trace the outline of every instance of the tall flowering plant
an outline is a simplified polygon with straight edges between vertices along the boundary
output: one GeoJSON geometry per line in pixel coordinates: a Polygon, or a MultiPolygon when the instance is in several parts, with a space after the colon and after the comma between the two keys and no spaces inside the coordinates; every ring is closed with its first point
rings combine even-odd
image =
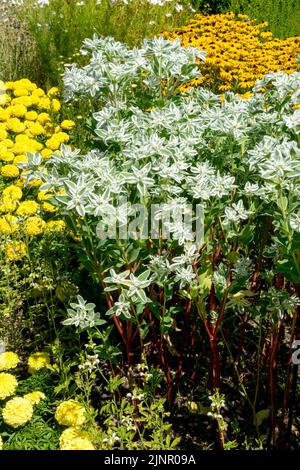
{"type": "MultiPolygon", "coordinates": [[[[92,98],[99,107],[89,123],[94,130],[94,148],[86,154],[62,145],[60,154],[54,154],[42,168],[39,154],[31,155],[26,166],[31,178],[41,178],[45,183],[41,189],[53,192],[52,203],[58,206],[62,216],[76,237],[81,258],[99,285],[99,294],[105,297],[107,311],[123,341],[129,364],[140,354],[161,365],[166,375],[168,399],[171,399],[182,374],[194,381],[199,373],[197,353],[210,350],[209,370],[211,388],[216,391],[222,384],[220,352],[231,361],[241,383],[243,368],[249,367],[249,356],[256,355],[259,372],[253,376],[256,381],[256,392],[254,398],[247,395],[244,383],[243,392],[251,406],[257,430],[258,393],[262,378],[267,376],[268,402],[270,409],[270,439],[274,439],[276,419],[276,372],[281,350],[288,355],[286,385],[282,408],[283,427],[290,385],[292,344],[299,331],[300,268],[299,263],[300,215],[299,192],[300,168],[299,132],[300,120],[300,74],[269,74],[255,84],[252,97],[246,100],[228,91],[223,99],[201,87],[179,94],[179,89],[199,73],[196,61],[205,59],[204,53],[194,48],[182,48],[178,39],[170,42],[161,38],[145,41],[141,48],[130,49],[111,38],[94,38],[85,41],[81,53],[90,55],[90,63],[81,69],[74,65],[66,70],[64,78],[67,100],[92,98]],[[172,216],[154,231],[145,230],[146,215],[152,212],[152,222],[165,215],[165,207],[172,216]],[[197,207],[202,211],[189,213],[190,224],[183,223],[186,208],[197,207]],[[290,338],[284,344],[282,337],[284,327],[290,328],[290,338]],[[112,219],[118,222],[118,230],[106,232],[112,219]],[[256,337],[255,345],[244,336],[256,337]],[[138,204],[139,216],[134,212],[138,204]]],[[[67,324],[75,323],[82,328],[92,328],[99,319],[94,306],[80,299],[68,312],[67,324]]]]}

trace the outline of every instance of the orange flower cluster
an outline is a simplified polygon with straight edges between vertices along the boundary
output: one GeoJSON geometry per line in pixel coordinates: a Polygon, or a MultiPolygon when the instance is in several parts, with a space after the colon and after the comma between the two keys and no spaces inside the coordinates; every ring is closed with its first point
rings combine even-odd
{"type": "Polygon", "coordinates": [[[300,64],[297,60],[297,56],[300,55],[300,37],[291,37],[284,40],[274,38],[271,32],[265,30],[269,23],[255,24],[255,20],[251,20],[245,15],[224,14],[205,16],[200,14],[190,21],[188,25],[179,28],[170,33],[166,32],[164,36],[168,39],[180,38],[183,46],[191,46],[196,47],[207,52],[206,62],[200,65],[202,76],[192,82],[183,89],[204,84],[209,87],[215,92],[223,92],[229,90],[240,93],[249,93],[256,81],[271,71],[276,72],[280,70],[290,73],[300,70],[300,64]]]}

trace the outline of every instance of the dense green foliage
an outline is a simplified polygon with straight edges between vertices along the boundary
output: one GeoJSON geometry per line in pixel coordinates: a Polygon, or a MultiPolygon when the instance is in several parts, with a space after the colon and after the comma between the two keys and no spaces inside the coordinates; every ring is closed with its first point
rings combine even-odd
{"type": "Polygon", "coordinates": [[[236,12],[245,12],[252,18],[256,18],[260,21],[268,20],[270,28],[274,35],[283,38],[300,34],[300,4],[299,0],[232,0],[230,8],[236,12]]]}

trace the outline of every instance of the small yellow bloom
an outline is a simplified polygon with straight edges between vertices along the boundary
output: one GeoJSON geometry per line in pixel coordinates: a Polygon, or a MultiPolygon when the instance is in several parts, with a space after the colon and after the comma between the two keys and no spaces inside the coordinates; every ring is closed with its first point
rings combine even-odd
{"type": "Polygon", "coordinates": [[[28,399],[20,397],[15,397],[7,402],[4,407],[2,412],[3,420],[5,423],[14,428],[17,428],[27,423],[32,417],[33,413],[33,409],[32,405],[28,399]]]}
{"type": "Polygon", "coordinates": [[[59,424],[66,426],[70,426],[72,427],[81,425],[85,422],[86,418],[85,413],[85,408],[81,404],[74,400],[68,400],[61,403],[56,409],[55,418],[59,424]]]}
{"type": "Polygon", "coordinates": [[[6,178],[17,178],[19,175],[19,169],[14,165],[5,165],[1,167],[1,175],[6,178]]]}
{"type": "Polygon", "coordinates": [[[37,236],[42,234],[44,230],[45,224],[45,223],[40,217],[34,216],[32,217],[28,217],[25,221],[24,225],[24,229],[25,233],[29,236],[37,236]]]}
{"type": "Polygon", "coordinates": [[[8,352],[1,353],[0,356],[0,369],[1,371],[6,370],[8,370],[16,368],[19,362],[19,358],[17,354],[13,352],[7,351],[8,352]]]}
{"type": "Polygon", "coordinates": [[[16,214],[22,216],[31,216],[36,214],[39,208],[39,205],[33,200],[28,200],[21,202],[17,210],[16,214]]]}
{"type": "Polygon", "coordinates": [[[24,398],[28,400],[33,405],[38,405],[41,400],[45,399],[45,395],[43,392],[39,391],[34,391],[24,395],[24,398]]]}
{"type": "Polygon", "coordinates": [[[38,371],[47,367],[50,363],[50,359],[49,355],[45,352],[38,352],[31,354],[28,359],[29,372],[32,373],[38,372],[38,371]]]}
{"type": "Polygon", "coordinates": [[[14,394],[18,385],[18,384],[17,380],[13,374],[7,373],[2,372],[1,374],[0,372],[0,399],[3,400],[8,397],[14,394]]]}
{"type": "Polygon", "coordinates": [[[8,244],[7,243],[5,250],[6,255],[9,260],[12,261],[18,261],[22,259],[27,255],[27,251],[26,246],[23,242],[12,242],[8,244]]]}

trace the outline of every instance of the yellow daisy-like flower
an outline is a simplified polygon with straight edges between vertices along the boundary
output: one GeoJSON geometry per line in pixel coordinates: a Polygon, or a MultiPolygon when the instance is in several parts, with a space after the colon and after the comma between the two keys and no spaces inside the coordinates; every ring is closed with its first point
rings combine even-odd
{"type": "Polygon", "coordinates": [[[52,101],[52,108],[54,112],[57,112],[61,109],[61,105],[59,101],[60,100],[54,99],[52,101]]]}
{"type": "Polygon", "coordinates": [[[38,372],[40,370],[47,367],[50,363],[50,359],[49,355],[45,352],[36,352],[29,356],[28,360],[29,372],[32,373],[38,372]]]}
{"type": "Polygon", "coordinates": [[[13,374],[7,373],[2,372],[1,374],[0,372],[0,399],[2,400],[14,394],[17,388],[18,384],[17,380],[13,374]]]}
{"type": "Polygon", "coordinates": [[[24,396],[25,399],[29,400],[29,402],[33,405],[38,405],[41,400],[45,399],[45,395],[43,392],[39,391],[35,391],[28,393],[25,395],[24,396]]]}
{"type": "Polygon", "coordinates": [[[16,217],[9,214],[8,215],[1,217],[0,218],[0,234],[6,235],[10,235],[18,231],[19,227],[19,225],[17,221],[17,217],[16,217]]]}
{"type": "Polygon", "coordinates": [[[29,236],[36,236],[42,234],[44,230],[45,225],[46,225],[44,221],[39,217],[37,216],[32,216],[34,217],[30,217],[25,221],[24,225],[24,229],[25,233],[29,236]]]}
{"type": "Polygon", "coordinates": [[[1,371],[6,370],[8,370],[16,368],[19,362],[19,358],[17,354],[13,352],[8,351],[0,354],[0,369],[1,371]]]}
{"type": "Polygon", "coordinates": [[[1,169],[1,175],[6,178],[15,178],[19,176],[19,169],[14,165],[3,165],[1,169]]]}
{"type": "Polygon", "coordinates": [[[85,415],[85,408],[81,404],[74,400],[68,400],[61,403],[56,409],[55,418],[60,425],[71,427],[79,426],[83,424],[86,418],[85,415]]]}
{"type": "Polygon", "coordinates": [[[7,257],[10,261],[18,261],[24,258],[27,254],[27,250],[26,245],[22,242],[12,242],[8,244],[7,244],[5,249],[5,253],[7,257]]]}
{"type": "Polygon", "coordinates": [[[26,424],[32,418],[33,412],[33,407],[29,400],[25,398],[19,397],[15,397],[7,402],[4,407],[2,413],[3,421],[10,426],[14,428],[20,427],[26,424]]]}
{"type": "Polygon", "coordinates": [[[96,450],[92,443],[88,436],[85,432],[79,430],[73,427],[69,427],[62,432],[59,442],[61,450],[96,450]]]}
{"type": "Polygon", "coordinates": [[[39,205],[33,200],[29,200],[21,202],[17,210],[17,215],[24,216],[28,216],[35,215],[37,212],[39,208],[39,205]]]}

